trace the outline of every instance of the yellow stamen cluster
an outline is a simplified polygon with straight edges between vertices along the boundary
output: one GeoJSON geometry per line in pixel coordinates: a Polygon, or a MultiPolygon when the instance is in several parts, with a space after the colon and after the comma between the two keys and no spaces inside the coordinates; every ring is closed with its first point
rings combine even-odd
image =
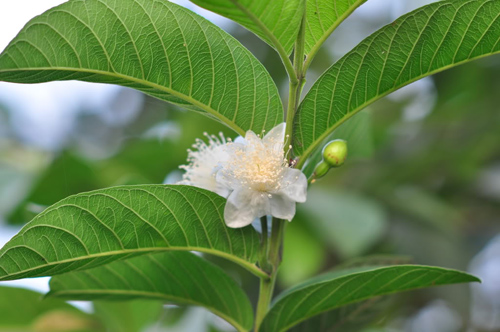
{"type": "Polygon", "coordinates": [[[285,156],[282,141],[271,138],[264,142],[259,139],[253,139],[248,141],[248,145],[235,149],[232,159],[228,162],[227,175],[234,180],[239,182],[238,184],[254,191],[261,192],[262,195],[266,194],[271,198],[271,193],[279,191],[284,186],[288,185],[284,180],[285,170],[290,166],[285,156]]]}

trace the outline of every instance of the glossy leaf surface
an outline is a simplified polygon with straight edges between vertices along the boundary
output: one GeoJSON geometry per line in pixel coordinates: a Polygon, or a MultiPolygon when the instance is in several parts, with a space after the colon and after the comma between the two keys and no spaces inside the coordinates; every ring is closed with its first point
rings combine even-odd
{"type": "Polygon", "coordinates": [[[416,80],[468,61],[500,52],[500,0],[448,0],[427,5],[404,16],[379,30],[362,42],[325,72],[312,87],[299,107],[294,126],[294,150],[296,154],[305,157],[309,156],[332,131],[359,111],[371,103],[392,92],[416,80]]]}
{"type": "Polygon", "coordinates": [[[232,37],[205,19],[180,6],[167,1],[145,0],[71,0],[31,20],[0,56],[0,80],[21,83],[37,83],[58,80],[79,80],[93,82],[118,84],[140,90],[150,95],[205,114],[217,119],[241,134],[250,129],[260,133],[264,128],[268,130],[283,120],[283,111],[277,89],[266,70],[254,56],[232,37]]]}
{"type": "Polygon", "coordinates": [[[140,185],[115,187],[71,196],[50,207],[38,215],[29,223],[0,250],[0,280],[9,280],[29,277],[48,276],[99,266],[120,259],[148,253],[168,250],[199,251],[221,256],[240,264],[256,274],[260,271],[255,265],[259,239],[258,234],[251,227],[231,229],[226,226],[223,219],[223,210],[226,200],[211,192],[194,187],[174,185],[140,185]]]}
{"type": "Polygon", "coordinates": [[[275,48],[281,47],[287,54],[291,53],[300,25],[304,9],[304,0],[208,0],[190,0],[198,5],[230,19],[240,24],[253,32],[271,46],[275,48]]]}
{"type": "Polygon", "coordinates": [[[308,55],[312,50],[315,54],[323,43],[341,22],[347,18],[353,11],[367,0],[307,0],[305,36],[305,54],[308,55]]]}

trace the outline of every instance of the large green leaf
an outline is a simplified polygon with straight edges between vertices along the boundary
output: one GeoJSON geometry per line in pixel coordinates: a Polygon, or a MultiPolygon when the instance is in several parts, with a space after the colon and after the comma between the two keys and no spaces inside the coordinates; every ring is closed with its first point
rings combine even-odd
{"type": "Polygon", "coordinates": [[[307,156],[337,127],[366,106],[380,98],[414,81],[456,65],[475,59],[500,52],[500,0],[447,0],[428,5],[414,11],[398,19],[367,38],[325,72],[309,91],[299,108],[294,125],[294,148],[297,155],[303,155],[299,165],[303,165],[307,156]]]}
{"type": "Polygon", "coordinates": [[[154,252],[169,250],[200,251],[221,256],[240,264],[256,274],[262,273],[255,265],[259,242],[259,237],[252,227],[237,229],[231,229],[226,226],[223,219],[223,210],[226,200],[211,192],[194,187],[174,185],[140,185],[116,187],[79,194],[65,199],[50,207],[37,216],[0,250],[0,280],[7,280],[60,274],[68,271],[85,269],[105,264],[118,259],[154,252]]]}
{"type": "Polygon", "coordinates": [[[232,37],[208,21],[184,8],[167,1],[147,0],[72,0],[46,12],[30,21],[0,56],[0,80],[21,83],[37,83],[56,80],[79,80],[91,82],[112,83],[135,88],[155,97],[204,113],[221,121],[241,134],[250,129],[256,132],[271,128],[283,119],[283,111],[277,89],[266,70],[254,56],[232,37]]]}
{"type": "Polygon", "coordinates": [[[345,275],[341,272],[336,272],[303,284],[285,293],[277,299],[262,324],[260,331],[285,331],[297,324],[309,318],[330,310],[379,296],[415,289],[440,285],[480,281],[475,277],[459,271],[433,267],[413,265],[402,265],[372,269],[364,272],[365,268],[359,268],[360,271],[345,275]]]}
{"type": "Polygon", "coordinates": [[[305,54],[308,56],[314,56],[323,43],[330,35],[353,11],[367,0],[307,0],[305,35],[305,54]]]}
{"type": "Polygon", "coordinates": [[[267,43],[276,49],[282,48],[286,54],[290,54],[297,36],[304,10],[304,0],[202,0],[190,0],[194,3],[204,8],[212,11],[230,19],[240,24],[256,34],[267,43]]]}
{"type": "Polygon", "coordinates": [[[146,255],[125,260],[115,262],[93,269],[65,274],[53,277],[50,283],[51,290],[49,294],[71,300],[124,300],[136,298],[143,298],[160,299],[170,303],[194,305],[203,306],[225,319],[241,331],[248,330],[253,326],[253,312],[252,307],[246,295],[236,282],[224,273],[221,269],[201,258],[189,252],[166,252],[146,255]]]}

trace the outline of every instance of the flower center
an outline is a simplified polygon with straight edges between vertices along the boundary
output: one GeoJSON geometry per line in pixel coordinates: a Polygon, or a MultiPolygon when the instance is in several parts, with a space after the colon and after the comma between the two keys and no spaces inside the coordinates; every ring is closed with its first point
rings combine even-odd
{"type": "Polygon", "coordinates": [[[236,179],[244,186],[255,191],[264,192],[272,192],[277,191],[282,187],[285,171],[288,166],[287,160],[284,158],[283,143],[279,141],[270,140],[264,144],[260,141],[249,142],[245,149],[240,149],[236,150],[231,161],[229,162],[232,175],[236,179]]]}

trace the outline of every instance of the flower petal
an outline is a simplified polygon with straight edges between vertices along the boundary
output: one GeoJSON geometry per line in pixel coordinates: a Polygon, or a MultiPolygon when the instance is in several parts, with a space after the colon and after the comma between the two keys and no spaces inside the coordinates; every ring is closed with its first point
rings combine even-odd
{"type": "Polygon", "coordinates": [[[289,199],[285,196],[279,195],[273,195],[271,199],[270,198],[271,215],[276,218],[285,219],[290,221],[294,217],[296,210],[296,205],[295,201],[289,199]]]}
{"type": "Polygon", "coordinates": [[[277,142],[284,142],[286,127],[286,123],[284,122],[276,126],[264,136],[263,141],[264,144],[268,144],[270,142],[276,143],[277,142]]]}
{"type": "Polygon", "coordinates": [[[235,138],[233,142],[237,144],[241,144],[246,145],[247,143],[246,139],[244,137],[240,136],[239,136],[235,138]]]}
{"type": "Polygon", "coordinates": [[[247,205],[239,209],[227,201],[224,212],[224,216],[225,222],[228,227],[235,228],[239,228],[244,227],[251,224],[255,218],[255,212],[251,206],[247,205]]]}
{"type": "Polygon", "coordinates": [[[224,218],[227,226],[233,228],[237,228],[246,226],[252,223],[255,218],[259,218],[267,214],[270,210],[268,197],[256,193],[250,190],[236,189],[229,195],[224,212],[224,218]]]}
{"type": "Polygon", "coordinates": [[[303,203],[306,201],[307,193],[307,186],[308,184],[306,176],[299,170],[290,168],[285,171],[283,180],[284,186],[276,193],[282,195],[296,202],[303,203]]]}
{"type": "Polygon", "coordinates": [[[248,130],[245,135],[245,139],[248,143],[252,144],[250,143],[260,142],[261,140],[253,131],[249,130],[248,130]]]}

